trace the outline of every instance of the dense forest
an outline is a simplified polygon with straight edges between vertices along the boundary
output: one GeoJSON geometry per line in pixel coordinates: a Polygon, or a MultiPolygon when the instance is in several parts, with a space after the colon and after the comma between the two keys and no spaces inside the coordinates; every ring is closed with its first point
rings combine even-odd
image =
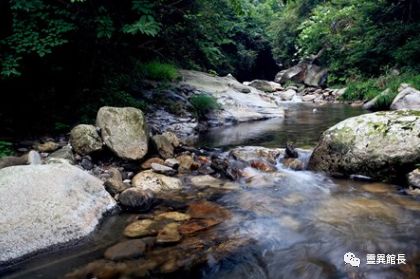
{"type": "Polygon", "coordinates": [[[420,65],[420,0],[292,0],[288,1],[264,0],[136,0],[125,1],[97,0],[13,0],[0,2],[1,25],[0,36],[0,86],[3,96],[0,106],[0,124],[4,135],[31,130],[35,131],[66,130],[77,121],[89,122],[101,105],[132,106],[147,109],[147,104],[140,98],[145,78],[169,82],[177,78],[177,68],[194,69],[220,75],[232,74],[241,81],[259,78],[272,80],[278,71],[296,64],[305,57],[315,57],[319,64],[329,69],[329,86],[350,86],[343,98],[352,99],[370,99],[387,87],[406,81],[420,83],[418,73],[420,65]]]}

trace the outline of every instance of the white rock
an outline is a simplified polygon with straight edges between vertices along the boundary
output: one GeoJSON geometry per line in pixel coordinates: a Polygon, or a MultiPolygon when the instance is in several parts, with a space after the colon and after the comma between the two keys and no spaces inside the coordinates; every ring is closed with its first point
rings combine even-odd
{"type": "Polygon", "coordinates": [[[115,202],[105,190],[101,181],[76,167],[66,164],[52,164],[50,165],[16,166],[0,170],[0,262],[8,261],[38,250],[47,248],[57,244],[61,244],[84,237],[93,231],[101,218],[103,213],[115,206],[115,202]]]}
{"type": "Polygon", "coordinates": [[[420,110],[420,91],[417,90],[411,87],[406,87],[402,86],[403,90],[399,92],[400,93],[396,96],[391,105],[391,109],[394,110],[407,109],[411,109],[420,110]]]}

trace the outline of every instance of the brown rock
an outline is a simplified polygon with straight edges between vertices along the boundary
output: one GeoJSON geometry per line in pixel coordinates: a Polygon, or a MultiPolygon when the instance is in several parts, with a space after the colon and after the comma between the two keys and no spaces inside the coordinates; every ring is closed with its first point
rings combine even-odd
{"type": "Polygon", "coordinates": [[[221,223],[222,222],[221,220],[209,219],[194,219],[196,220],[191,220],[184,223],[179,226],[178,230],[181,234],[186,235],[193,234],[197,232],[202,231],[221,223]]]}
{"type": "Polygon", "coordinates": [[[251,166],[252,167],[261,171],[266,172],[273,172],[277,170],[271,165],[265,162],[257,160],[254,160],[250,162],[251,166]]]}
{"type": "Polygon", "coordinates": [[[52,141],[49,141],[42,144],[38,144],[37,146],[37,150],[40,152],[45,153],[50,153],[56,151],[60,146],[59,144],[52,141]]]}
{"type": "Polygon", "coordinates": [[[159,214],[155,219],[158,220],[163,220],[167,219],[179,222],[189,220],[191,217],[187,214],[182,213],[174,211],[172,212],[167,212],[159,214]]]}
{"type": "Polygon", "coordinates": [[[107,259],[115,261],[137,258],[143,255],[146,249],[146,245],[143,241],[138,239],[133,239],[135,240],[129,240],[121,242],[109,248],[105,251],[104,257],[107,259]]]}
{"type": "Polygon", "coordinates": [[[159,231],[157,238],[157,243],[173,243],[178,242],[180,241],[182,237],[178,230],[179,224],[175,223],[171,223],[166,225],[163,229],[159,231]]]}
{"type": "Polygon", "coordinates": [[[106,180],[105,184],[104,184],[107,191],[113,195],[115,195],[121,192],[122,192],[128,188],[129,187],[125,184],[123,182],[122,176],[119,170],[115,168],[111,168],[107,171],[110,173],[111,177],[106,180]]]}
{"type": "Polygon", "coordinates": [[[148,219],[144,219],[144,220],[135,221],[127,226],[124,231],[124,235],[128,237],[134,238],[138,237],[151,236],[155,235],[158,233],[158,229],[155,222],[152,220],[148,219]]]}
{"type": "Polygon", "coordinates": [[[304,170],[304,163],[298,159],[294,158],[288,158],[283,160],[283,164],[284,166],[297,171],[304,170]]]}
{"type": "Polygon", "coordinates": [[[175,158],[179,161],[179,165],[178,170],[180,173],[185,173],[191,171],[192,166],[194,162],[192,156],[188,155],[182,155],[175,158]]]}
{"type": "Polygon", "coordinates": [[[211,218],[211,219],[223,221],[230,218],[231,216],[230,212],[226,209],[214,203],[206,201],[203,201],[199,202],[195,202],[190,204],[188,209],[187,214],[191,216],[191,218],[204,219],[206,219],[211,218]]]}

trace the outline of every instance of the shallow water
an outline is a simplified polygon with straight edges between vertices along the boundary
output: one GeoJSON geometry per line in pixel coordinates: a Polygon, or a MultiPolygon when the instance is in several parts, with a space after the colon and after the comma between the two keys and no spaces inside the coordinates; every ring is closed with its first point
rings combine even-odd
{"type": "MultiPolygon", "coordinates": [[[[241,182],[239,190],[226,191],[213,196],[212,200],[223,206],[232,212],[232,218],[211,229],[217,234],[223,234],[229,237],[252,239],[252,243],[242,247],[239,251],[222,258],[218,254],[210,252],[207,257],[206,264],[192,273],[188,273],[182,277],[214,279],[225,278],[280,278],[284,279],[297,278],[307,279],[328,278],[420,278],[420,202],[411,197],[403,195],[398,186],[349,180],[335,180],[318,173],[307,171],[298,172],[287,169],[278,163],[276,173],[265,173],[254,170],[251,181],[241,182]],[[407,265],[366,265],[367,254],[404,254],[407,260],[407,265]],[[360,267],[353,267],[343,262],[343,255],[352,251],[360,260],[360,267]]],[[[314,143],[324,129],[334,124],[325,118],[333,116],[336,121],[362,112],[337,106],[317,108],[319,113],[312,113],[312,107],[303,105],[301,119],[292,120],[291,115],[298,114],[299,107],[295,107],[289,114],[289,120],[284,120],[279,127],[270,120],[270,129],[266,129],[267,125],[256,122],[239,129],[253,135],[243,140],[227,136],[222,139],[220,130],[215,133],[214,137],[206,136],[207,144],[214,146],[229,146],[241,144],[256,144],[277,147],[292,137],[302,146],[314,143]]],[[[74,269],[102,256],[104,249],[121,239],[122,230],[132,216],[127,214],[106,218],[100,229],[85,242],[73,248],[36,257],[13,268],[5,278],[57,278],[74,269]]],[[[301,153],[303,162],[309,159],[301,153]]]]}

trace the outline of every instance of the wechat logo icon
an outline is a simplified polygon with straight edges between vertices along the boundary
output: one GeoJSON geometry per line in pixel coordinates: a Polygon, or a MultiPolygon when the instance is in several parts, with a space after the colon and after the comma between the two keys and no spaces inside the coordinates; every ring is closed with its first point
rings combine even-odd
{"type": "Polygon", "coordinates": [[[355,254],[349,252],[344,255],[344,260],[345,264],[349,264],[353,267],[359,267],[360,265],[360,259],[355,256],[355,254]]]}

